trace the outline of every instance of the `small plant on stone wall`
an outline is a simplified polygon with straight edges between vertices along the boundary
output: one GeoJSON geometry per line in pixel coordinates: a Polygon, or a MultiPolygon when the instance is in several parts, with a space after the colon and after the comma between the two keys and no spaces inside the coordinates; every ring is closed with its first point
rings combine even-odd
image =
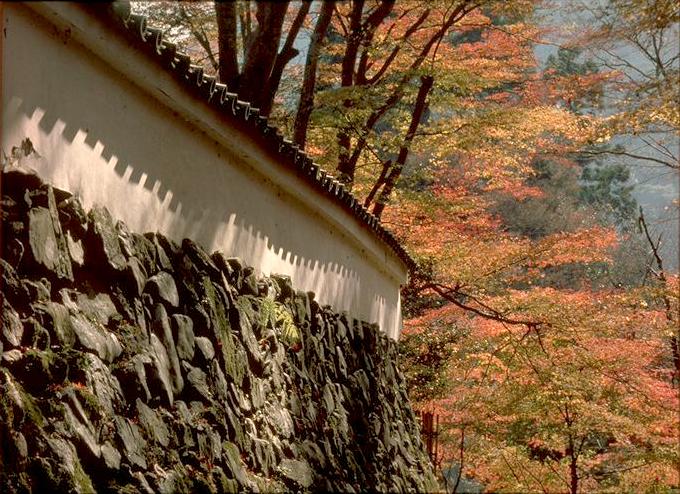
{"type": "Polygon", "coordinates": [[[294,323],[292,315],[287,307],[279,303],[275,303],[275,329],[280,331],[279,336],[280,340],[290,347],[297,348],[301,343],[300,331],[294,323]]]}
{"type": "Polygon", "coordinates": [[[289,309],[283,304],[277,302],[268,296],[260,301],[259,312],[260,323],[264,328],[268,327],[273,329],[278,339],[285,345],[295,350],[299,349],[301,339],[299,330],[294,322],[293,316],[289,309]]]}

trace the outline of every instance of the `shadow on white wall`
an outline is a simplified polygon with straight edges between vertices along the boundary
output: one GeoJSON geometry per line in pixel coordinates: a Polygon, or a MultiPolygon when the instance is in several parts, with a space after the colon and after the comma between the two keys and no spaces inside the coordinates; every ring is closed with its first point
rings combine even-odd
{"type": "Polygon", "coordinates": [[[331,227],[319,214],[303,206],[270,180],[242,164],[253,157],[248,141],[242,147],[228,148],[214,141],[86,50],[69,39],[65,41],[54,27],[19,8],[5,8],[5,28],[8,34],[3,47],[3,77],[3,150],[16,146],[27,136],[42,157],[33,166],[56,186],[78,195],[87,209],[97,203],[105,205],[115,217],[126,222],[133,231],[159,231],[176,241],[189,236],[210,251],[221,250],[227,255],[239,256],[264,274],[278,273],[290,275],[296,288],[314,291],[319,301],[381,325],[390,336],[398,337],[400,322],[398,282],[371,264],[348,238],[331,227]]]}

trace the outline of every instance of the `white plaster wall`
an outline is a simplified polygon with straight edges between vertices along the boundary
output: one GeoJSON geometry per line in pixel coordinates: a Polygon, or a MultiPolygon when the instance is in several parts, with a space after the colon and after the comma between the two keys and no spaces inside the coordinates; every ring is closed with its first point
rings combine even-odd
{"type": "Polygon", "coordinates": [[[188,236],[210,251],[220,250],[229,256],[238,256],[265,274],[289,274],[296,289],[315,292],[318,301],[378,325],[395,340],[401,329],[399,286],[406,280],[406,269],[402,262],[360,222],[282,167],[244,133],[234,128],[226,128],[210,108],[186,95],[173,79],[99,24],[81,8],[59,3],[40,6],[5,3],[3,7],[2,88],[2,149],[6,153],[28,136],[41,157],[32,164],[53,185],[78,195],[86,208],[101,203],[136,232],[159,231],[177,242],[188,236]]]}

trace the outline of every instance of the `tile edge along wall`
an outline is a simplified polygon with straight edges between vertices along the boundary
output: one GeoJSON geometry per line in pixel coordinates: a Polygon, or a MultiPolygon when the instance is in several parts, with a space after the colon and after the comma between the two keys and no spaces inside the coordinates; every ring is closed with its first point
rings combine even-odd
{"type": "MultiPolygon", "coordinates": [[[[397,339],[401,328],[399,285],[406,281],[408,256],[376,233],[377,226],[340,206],[348,197],[342,190],[334,198],[285,166],[259,136],[237,121],[227,122],[178,83],[169,72],[162,69],[83,6],[61,3],[4,6],[7,36],[4,43],[3,102],[3,149],[9,149],[28,136],[42,157],[31,164],[55,185],[78,195],[87,208],[100,203],[138,232],[157,230],[177,241],[188,236],[210,249],[241,257],[264,274],[277,273],[290,275],[296,288],[315,292],[319,302],[377,324],[391,337],[397,339]]],[[[320,179],[333,190],[335,186],[325,178],[320,179]]]]}

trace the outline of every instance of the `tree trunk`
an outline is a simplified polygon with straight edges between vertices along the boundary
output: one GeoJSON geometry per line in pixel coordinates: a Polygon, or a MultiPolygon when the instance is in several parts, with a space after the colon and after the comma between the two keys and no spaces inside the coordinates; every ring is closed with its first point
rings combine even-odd
{"type": "MultiPolygon", "coordinates": [[[[680,327],[677,322],[680,322],[680,304],[674,311],[669,294],[662,292],[662,300],[664,305],[666,320],[675,328],[673,333],[670,337],[670,343],[674,368],[672,383],[680,398],[680,327]]],[[[657,273],[652,272],[663,285],[664,290],[668,290],[668,284],[662,258],[659,251],[659,247],[661,240],[661,235],[659,235],[658,240],[654,241],[645,219],[642,206],[639,211],[638,225],[644,233],[647,241],[652,251],[658,269],[657,273]]],[[[678,410],[677,433],[678,444],[680,445],[680,410],[678,410]]],[[[680,463],[676,463],[676,471],[680,477],[680,463]]],[[[651,269],[650,265],[647,269],[651,269]]]]}
{"type": "Polygon", "coordinates": [[[364,5],[364,0],[354,0],[352,11],[350,15],[350,26],[341,67],[341,86],[346,87],[351,86],[354,81],[354,72],[358,51],[361,41],[362,36],[361,31],[362,26],[361,22],[364,5]]]}
{"type": "Polygon", "coordinates": [[[403,143],[400,149],[398,157],[391,171],[387,177],[379,197],[373,209],[373,213],[376,217],[380,218],[397,182],[400,177],[407,159],[410,147],[414,138],[423,116],[425,110],[427,106],[427,97],[433,86],[434,80],[433,76],[421,76],[421,85],[418,92],[409,128],[403,143]]]}
{"type": "Polygon", "coordinates": [[[406,86],[411,80],[413,71],[418,70],[429,54],[433,47],[437,45],[453,25],[457,21],[476,8],[476,4],[469,1],[464,1],[451,12],[443,25],[431,36],[409,68],[398,82],[396,87],[383,105],[375,110],[368,118],[362,128],[362,134],[358,139],[350,156],[348,148],[345,155],[341,154],[338,166],[338,170],[346,177],[353,180],[356,167],[360,156],[368,142],[368,135],[380,119],[401,100],[406,86]]]}
{"type": "Polygon", "coordinates": [[[577,466],[578,458],[584,440],[581,441],[581,446],[579,447],[579,451],[576,451],[574,439],[572,432],[573,419],[570,413],[568,403],[564,403],[564,411],[563,415],[565,423],[569,431],[568,434],[568,441],[566,451],[566,456],[568,456],[570,461],[569,465],[570,477],[569,482],[570,494],[578,494],[578,483],[579,479],[577,466]]]}
{"type": "Polygon", "coordinates": [[[363,85],[367,83],[366,74],[368,67],[368,60],[369,54],[375,33],[377,29],[383,22],[391,12],[395,4],[395,0],[381,0],[377,7],[371,12],[361,26],[361,39],[360,43],[361,53],[355,75],[355,85],[363,85]]]}
{"type": "MultiPolygon", "coordinates": [[[[377,83],[384,75],[404,45],[402,43],[395,46],[389,55],[385,57],[379,69],[368,79],[367,72],[369,66],[368,55],[368,48],[362,52],[357,71],[357,78],[360,83],[370,85],[377,83]]],[[[415,33],[418,29],[425,21],[429,16],[431,11],[428,7],[421,15],[405,32],[401,39],[406,40],[415,33]]]]}
{"type": "Polygon", "coordinates": [[[364,207],[368,209],[373,201],[374,201],[375,197],[382,187],[386,182],[387,177],[392,167],[392,160],[388,160],[384,162],[383,161],[381,173],[375,182],[371,190],[364,200],[364,207]]]}
{"type": "MultiPolygon", "coordinates": [[[[350,24],[345,47],[345,51],[342,62],[341,69],[341,87],[351,87],[354,83],[354,73],[359,47],[361,40],[361,22],[364,4],[364,0],[354,0],[352,11],[350,15],[350,24]]],[[[351,128],[345,126],[340,128],[338,135],[338,163],[337,170],[339,174],[339,180],[349,185],[353,182],[354,176],[354,170],[348,166],[351,138],[350,136],[351,128]]],[[[343,106],[348,110],[354,104],[350,99],[344,99],[343,106]]]]}
{"type": "Polygon", "coordinates": [[[256,16],[258,24],[250,42],[239,85],[239,94],[240,98],[251,103],[256,107],[260,107],[263,100],[263,91],[270,77],[280,42],[284,18],[288,7],[288,1],[280,2],[258,2],[256,16]]]}
{"type": "Polygon", "coordinates": [[[247,53],[247,49],[250,43],[252,33],[250,0],[242,0],[237,2],[238,15],[240,22],[240,26],[242,58],[245,60],[247,53]]]}
{"type": "Polygon", "coordinates": [[[573,453],[570,460],[570,494],[578,494],[578,484],[579,480],[577,466],[577,459],[573,453]]]}
{"type": "Polygon", "coordinates": [[[463,475],[464,462],[465,430],[464,425],[461,430],[461,437],[459,449],[459,469],[455,484],[454,485],[452,491],[453,494],[456,494],[461,480],[463,475]]]}
{"type": "MultiPolygon", "coordinates": [[[[361,21],[364,5],[364,0],[357,0],[354,4],[350,21],[350,30],[342,63],[341,83],[343,87],[366,84],[365,72],[367,67],[367,55],[377,28],[391,12],[394,6],[395,0],[382,0],[378,5],[368,16],[364,22],[361,21]],[[362,55],[363,63],[357,68],[357,58],[359,54],[359,49],[363,46],[362,55]]],[[[339,152],[337,170],[340,175],[339,179],[351,187],[354,178],[356,165],[350,156],[351,135],[352,127],[346,127],[341,129],[338,135],[339,152]]],[[[344,103],[345,108],[351,108],[353,102],[347,98],[344,103]]]]}
{"type": "Polygon", "coordinates": [[[236,12],[236,4],[231,2],[215,1],[215,7],[218,35],[218,54],[219,58],[218,71],[219,80],[223,83],[226,84],[230,91],[237,91],[237,87],[239,72],[237,57],[237,44],[236,31],[237,27],[236,12]]]}
{"type": "Polygon", "coordinates": [[[317,21],[314,31],[311,38],[306,60],[303,82],[294,125],[294,142],[303,150],[306,144],[307,130],[314,103],[314,93],[318,60],[323,40],[325,36],[330,23],[335,3],[334,0],[324,0],[317,21]]]}
{"type": "Polygon", "coordinates": [[[261,115],[268,116],[271,111],[276,93],[278,90],[284,69],[289,62],[298,55],[299,51],[293,47],[293,45],[306,16],[310,8],[311,2],[302,2],[299,8],[295,18],[289,30],[283,47],[277,56],[270,76],[264,91],[264,96],[260,108],[261,115]]]}

